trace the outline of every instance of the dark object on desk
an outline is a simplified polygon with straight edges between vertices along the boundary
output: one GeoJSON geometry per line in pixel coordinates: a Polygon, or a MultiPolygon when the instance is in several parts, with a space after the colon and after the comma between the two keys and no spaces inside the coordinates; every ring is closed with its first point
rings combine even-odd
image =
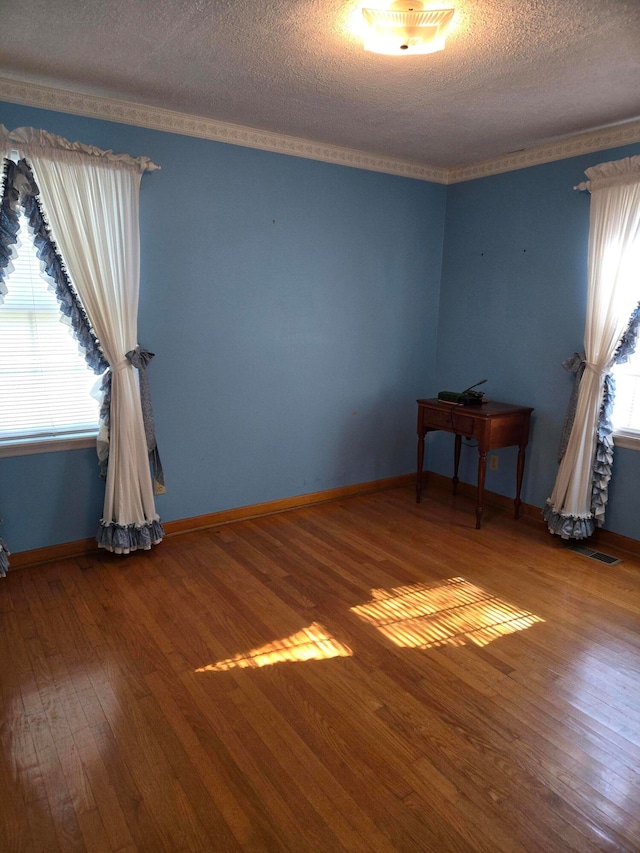
{"type": "Polygon", "coordinates": [[[417,427],[418,438],[416,496],[417,504],[421,500],[423,464],[424,460],[424,441],[426,433],[430,431],[443,430],[455,434],[453,492],[457,491],[459,464],[462,436],[477,438],[479,455],[476,518],[476,528],[480,530],[483,510],[483,501],[486,467],[486,454],[491,450],[514,445],[518,446],[516,493],[514,504],[514,517],[518,519],[521,503],[520,496],[525,464],[525,449],[528,442],[530,418],[533,408],[491,401],[480,406],[458,407],[437,399],[419,399],[417,427]]]}
{"type": "Polygon", "coordinates": [[[468,393],[460,392],[462,393],[442,391],[438,395],[438,400],[446,403],[463,406],[474,405],[481,405],[483,402],[483,394],[475,392],[468,393]]]}
{"type": "Polygon", "coordinates": [[[486,383],[488,379],[483,379],[461,392],[442,391],[438,393],[438,399],[444,402],[467,406],[468,405],[480,405],[483,401],[484,393],[473,390],[479,385],[486,383]]]}

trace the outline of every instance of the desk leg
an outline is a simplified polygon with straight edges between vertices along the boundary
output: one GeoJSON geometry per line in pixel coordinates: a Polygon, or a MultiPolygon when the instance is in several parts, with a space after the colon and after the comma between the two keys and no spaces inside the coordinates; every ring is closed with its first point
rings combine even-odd
{"type": "Polygon", "coordinates": [[[486,451],[479,450],[477,496],[476,521],[476,529],[480,529],[481,525],[483,510],[483,498],[485,482],[486,468],[486,451]]]}
{"type": "Polygon", "coordinates": [[[420,503],[421,499],[423,466],[424,458],[424,449],[425,433],[419,433],[418,436],[417,459],[416,493],[416,503],[420,503]]]}
{"type": "Polygon", "coordinates": [[[525,462],[525,446],[519,446],[519,449],[517,463],[517,478],[516,497],[514,501],[514,518],[517,519],[519,518],[521,502],[520,498],[525,462]]]}
{"type": "Polygon", "coordinates": [[[454,475],[452,479],[453,495],[456,495],[458,483],[459,482],[458,475],[461,448],[462,436],[456,434],[455,437],[454,460],[454,475]]]}

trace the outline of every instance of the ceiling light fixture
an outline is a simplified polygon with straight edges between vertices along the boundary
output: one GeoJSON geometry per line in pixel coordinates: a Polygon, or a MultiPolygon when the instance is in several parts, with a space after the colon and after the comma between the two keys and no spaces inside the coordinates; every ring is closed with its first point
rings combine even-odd
{"type": "Polygon", "coordinates": [[[454,14],[454,8],[424,10],[424,3],[417,2],[413,3],[408,0],[397,0],[390,2],[390,9],[363,8],[362,12],[366,27],[364,50],[391,55],[416,54],[427,54],[444,49],[447,30],[454,14]]]}

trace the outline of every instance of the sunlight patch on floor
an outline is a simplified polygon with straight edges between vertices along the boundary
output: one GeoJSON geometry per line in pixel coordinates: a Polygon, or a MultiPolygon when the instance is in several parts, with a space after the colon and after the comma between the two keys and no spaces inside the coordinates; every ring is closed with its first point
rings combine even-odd
{"type": "Polygon", "coordinates": [[[360,618],[376,627],[381,633],[400,647],[425,649],[445,644],[458,646],[470,643],[483,646],[498,638],[527,628],[544,620],[530,612],[516,608],[459,577],[449,579],[435,586],[421,583],[390,589],[373,590],[371,602],[351,608],[360,618]]]}
{"type": "Polygon", "coordinates": [[[245,653],[196,669],[196,672],[221,672],[236,668],[256,668],[284,662],[299,662],[352,656],[352,649],[330,636],[326,629],[318,623],[313,624],[288,637],[274,641],[245,653]]]}

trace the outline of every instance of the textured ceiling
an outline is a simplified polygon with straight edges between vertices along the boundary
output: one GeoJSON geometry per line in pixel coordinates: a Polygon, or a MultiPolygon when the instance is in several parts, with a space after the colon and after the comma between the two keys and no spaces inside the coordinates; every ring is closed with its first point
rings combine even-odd
{"type": "Polygon", "coordinates": [[[361,5],[382,5],[349,0],[152,0],[2,0],[0,74],[5,78],[55,86],[69,91],[120,99],[433,166],[460,167],[583,132],[640,118],[640,0],[459,0],[427,6],[455,6],[456,14],[445,52],[422,56],[387,57],[364,52],[354,28],[361,5]]]}

